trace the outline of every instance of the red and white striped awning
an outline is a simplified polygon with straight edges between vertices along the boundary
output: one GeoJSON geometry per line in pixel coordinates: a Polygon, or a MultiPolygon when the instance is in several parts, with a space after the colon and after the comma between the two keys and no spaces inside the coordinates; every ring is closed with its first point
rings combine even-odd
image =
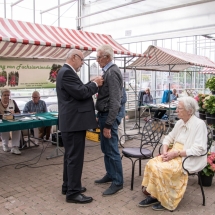
{"type": "Polygon", "coordinates": [[[103,44],[107,44],[111,45],[113,49],[115,54],[127,55],[132,56],[138,56],[136,57],[145,56],[142,54],[136,54],[130,52],[115,41],[113,39],[110,35],[99,34],[76,30],[68,29],[57,27],[38,24],[28,23],[30,22],[17,21],[9,19],[0,18],[0,57],[9,58],[29,58],[52,59],[65,59],[66,54],[68,50],[74,48],[78,49],[83,50],[85,56],[89,55],[92,51],[96,51],[96,48],[103,44]]]}
{"type": "Polygon", "coordinates": [[[215,69],[210,68],[206,68],[204,69],[198,73],[207,74],[211,74],[215,75],[215,69]]]}
{"type": "Polygon", "coordinates": [[[159,47],[153,46],[152,45],[148,47],[148,48],[144,53],[144,55],[149,56],[148,58],[142,57],[139,58],[127,67],[128,68],[134,68],[143,70],[160,71],[164,71],[179,72],[190,67],[196,66],[201,67],[214,68],[215,70],[215,63],[210,60],[206,57],[177,51],[159,47]]]}

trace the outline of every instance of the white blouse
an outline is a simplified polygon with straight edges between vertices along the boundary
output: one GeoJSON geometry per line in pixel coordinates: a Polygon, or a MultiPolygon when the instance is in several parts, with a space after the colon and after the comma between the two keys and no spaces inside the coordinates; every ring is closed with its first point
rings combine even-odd
{"type": "MultiPolygon", "coordinates": [[[[186,124],[183,120],[179,120],[176,124],[171,132],[164,138],[163,143],[164,145],[168,145],[172,143],[178,142],[184,144],[184,146],[183,150],[185,150],[187,156],[192,155],[194,156],[189,158],[188,158],[185,163],[185,168],[191,172],[197,172],[201,170],[206,166],[207,162],[207,155],[199,157],[201,156],[199,155],[205,154],[207,150],[207,128],[205,122],[194,115],[193,114],[186,124]]],[[[185,160],[185,157],[181,158],[185,160]]]]}

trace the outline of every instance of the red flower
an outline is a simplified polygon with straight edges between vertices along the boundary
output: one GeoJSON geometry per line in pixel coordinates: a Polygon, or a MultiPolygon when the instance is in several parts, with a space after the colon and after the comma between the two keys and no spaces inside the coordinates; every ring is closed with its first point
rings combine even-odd
{"type": "Polygon", "coordinates": [[[0,76],[0,83],[5,83],[6,81],[5,77],[4,76],[0,76]]]}

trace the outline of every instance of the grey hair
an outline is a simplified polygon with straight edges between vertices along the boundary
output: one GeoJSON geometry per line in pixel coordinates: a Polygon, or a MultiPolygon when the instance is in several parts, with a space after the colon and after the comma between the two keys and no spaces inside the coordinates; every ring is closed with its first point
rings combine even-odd
{"type": "Polygon", "coordinates": [[[3,88],[2,90],[1,88],[1,96],[6,92],[10,92],[8,93],[12,92],[7,88],[3,88]]]}
{"type": "Polygon", "coordinates": [[[112,48],[109,44],[106,44],[102,45],[97,48],[97,52],[100,51],[104,53],[105,54],[109,55],[111,60],[113,60],[114,56],[114,52],[112,48]]]}
{"type": "Polygon", "coordinates": [[[183,102],[185,110],[187,111],[191,111],[191,114],[193,114],[199,110],[199,106],[196,100],[193,98],[189,96],[185,96],[185,97],[178,98],[177,101],[182,102],[183,102]]]}
{"type": "Polygon", "coordinates": [[[32,94],[32,95],[35,94],[39,97],[40,97],[40,93],[38,91],[34,91],[32,94]]]}

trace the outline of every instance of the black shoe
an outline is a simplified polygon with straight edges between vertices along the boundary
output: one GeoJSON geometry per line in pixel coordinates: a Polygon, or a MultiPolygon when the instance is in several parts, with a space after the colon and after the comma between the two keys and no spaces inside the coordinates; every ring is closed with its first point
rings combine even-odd
{"type": "Polygon", "coordinates": [[[102,179],[96,180],[93,182],[96,184],[102,184],[110,182],[112,182],[112,178],[111,180],[107,175],[107,173],[102,179]]]}
{"type": "Polygon", "coordinates": [[[153,210],[160,211],[166,210],[165,206],[164,208],[160,203],[158,203],[152,206],[152,208],[153,210]]]}
{"type": "Polygon", "coordinates": [[[110,187],[106,190],[104,191],[102,195],[104,196],[108,196],[113,195],[117,193],[122,191],[123,187],[123,185],[116,185],[112,183],[110,187]]]}
{"type": "Polygon", "coordinates": [[[93,198],[92,197],[88,197],[83,194],[80,194],[74,197],[67,197],[66,200],[67,203],[77,203],[82,204],[89,203],[93,201],[93,198]]]}
{"type": "MultiPolygon", "coordinates": [[[[80,191],[80,193],[82,193],[86,192],[87,189],[84,187],[82,187],[80,191]]],[[[62,190],[62,194],[65,195],[66,195],[67,190],[62,190]]]]}
{"type": "Polygon", "coordinates": [[[150,196],[149,195],[146,199],[141,201],[138,205],[138,206],[143,207],[147,207],[151,205],[153,205],[159,203],[157,199],[153,198],[150,196]]]}

